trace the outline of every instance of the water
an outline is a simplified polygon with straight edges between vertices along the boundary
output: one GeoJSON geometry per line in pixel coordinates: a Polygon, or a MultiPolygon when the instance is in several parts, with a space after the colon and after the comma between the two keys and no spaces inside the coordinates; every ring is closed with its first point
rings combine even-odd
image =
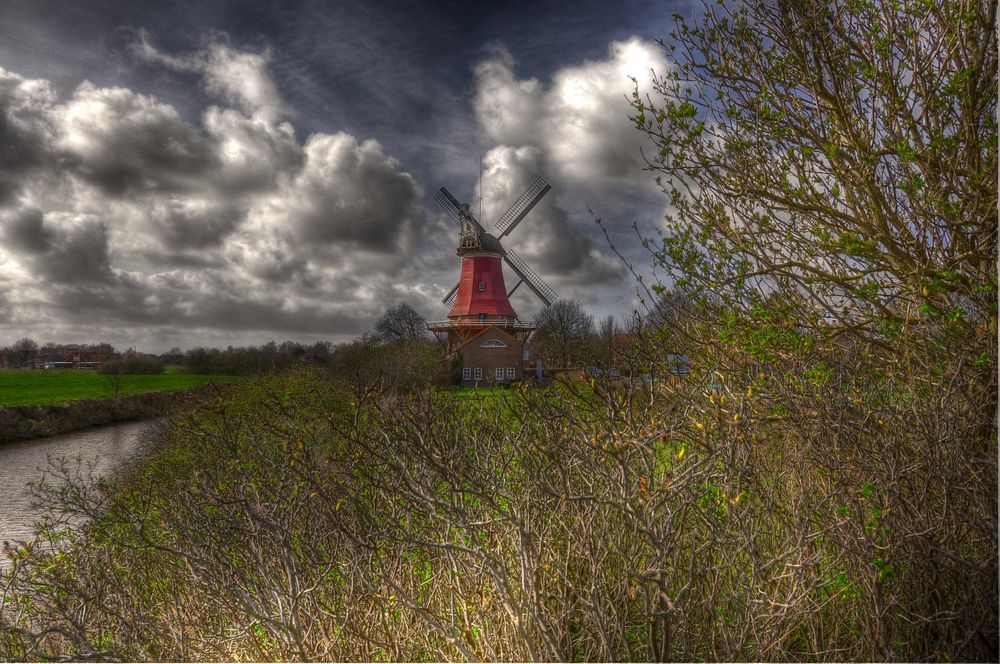
{"type": "MultiPolygon", "coordinates": [[[[155,425],[155,421],[141,421],[93,428],[65,434],[9,443],[0,443],[0,542],[6,541],[13,542],[30,540],[33,536],[33,523],[40,515],[31,507],[32,497],[28,489],[28,482],[39,480],[48,465],[48,459],[64,456],[74,461],[79,455],[86,469],[88,463],[94,463],[94,474],[107,476],[142,450],[142,434],[155,425]]],[[[0,565],[4,565],[7,559],[0,554],[0,565]]]]}

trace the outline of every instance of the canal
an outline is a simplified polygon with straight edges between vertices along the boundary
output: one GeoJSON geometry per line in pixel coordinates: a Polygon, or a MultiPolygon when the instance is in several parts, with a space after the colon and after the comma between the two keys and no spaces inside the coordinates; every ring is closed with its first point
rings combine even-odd
{"type": "MultiPolygon", "coordinates": [[[[0,541],[19,542],[33,538],[33,524],[40,515],[32,506],[32,497],[28,484],[42,477],[50,460],[65,456],[75,464],[77,457],[82,461],[81,468],[86,469],[93,463],[93,474],[107,476],[143,450],[144,434],[151,431],[158,421],[149,420],[90,428],[60,435],[8,443],[0,443],[0,541]]],[[[0,553],[0,566],[6,566],[8,560],[0,553]]]]}

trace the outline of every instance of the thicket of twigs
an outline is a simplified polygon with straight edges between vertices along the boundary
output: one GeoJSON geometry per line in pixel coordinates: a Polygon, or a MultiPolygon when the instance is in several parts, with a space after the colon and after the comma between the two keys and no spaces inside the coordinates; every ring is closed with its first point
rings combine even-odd
{"type": "MultiPolygon", "coordinates": [[[[279,374],[210,400],[166,431],[149,463],[116,483],[76,481],[65,465],[39,491],[55,510],[38,543],[15,551],[1,584],[0,657],[6,659],[64,657],[101,659],[572,660],[772,660],[993,660],[997,650],[996,429],[982,415],[992,396],[974,391],[978,368],[961,367],[935,380],[908,368],[934,357],[889,356],[860,345],[820,348],[774,319],[771,362],[747,363],[743,351],[691,359],[696,372],[683,381],[571,381],[483,398],[432,392],[383,393],[361,405],[319,373],[279,374]]],[[[661,354],[658,333],[641,336],[623,364],[647,365],[661,354]]]]}

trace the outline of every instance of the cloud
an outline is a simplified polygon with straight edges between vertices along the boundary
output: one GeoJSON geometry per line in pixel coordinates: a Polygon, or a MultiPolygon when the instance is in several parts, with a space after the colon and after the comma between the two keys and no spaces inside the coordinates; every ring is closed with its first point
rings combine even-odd
{"type": "Polygon", "coordinates": [[[627,120],[631,112],[628,101],[636,83],[641,95],[651,90],[653,70],[662,75],[670,70],[670,65],[660,45],[635,38],[609,44],[608,58],[559,69],[553,76],[550,84],[545,86],[535,79],[519,80],[514,74],[514,59],[502,48],[474,68],[477,86],[473,104],[477,119],[488,139],[496,143],[515,146],[534,145],[542,151],[547,172],[558,173],[564,181],[601,187],[635,177],[643,165],[639,149],[643,138],[627,120]]]}
{"type": "Polygon", "coordinates": [[[31,208],[20,210],[8,218],[4,225],[4,238],[11,248],[23,251],[28,254],[35,254],[42,253],[48,250],[52,243],[53,234],[50,229],[45,228],[43,221],[43,213],[39,210],[31,208]]]}
{"type": "Polygon", "coordinates": [[[273,188],[277,183],[280,176],[295,173],[300,169],[305,159],[303,148],[297,141],[293,127],[287,121],[276,125],[262,123],[235,110],[211,107],[205,111],[202,119],[205,129],[214,141],[214,149],[218,157],[220,169],[215,175],[215,183],[222,190],[228,193],[254,192],[273,188]]]}
{"type": "Polygon", "coordinates": [[[632,113],[629,101],[636,86],[641,96],[651,91],[654,75],[666,75],[672,67],[660,45],[634,37],[609,44],[606,58],[561,67],[546,81],[517,77],[514,58],[500,46],[474,67],[476,86],[472,104],[481,133],[494,147],[485,155],[483,193],[487,219],[497,218],[537,175],[543,175],[554,188],[504,244],[521,254],[565,298],[576,298],[614,311],[620,304],[627,271],[620,260],[604,249],[607,240],[592,219],[589,206],[605,219],[605,228],[624,255],[640,260],[629,229],[634,220],[656,218],[663,204],[653,178],[643,171],[641,147],[646,138],[627,120],[632,113]],[[617,305],[609,306],[607,298],[618,299],[617,305]]]}
{"type": "Polygon", "coordinates": [[[477,64],[474,69],[477,87],[473,105],[479,123],[490,139],[496,143],[518,145],[539,143],[540,133],[539,123],[545,115],[545,92],[537,79],[517,80],[513,72],[515,63],[512,55],[504,48],[496,48],[492,56],[477,64]]]}
{"type": "Polygon", "coordinates": [[[109,248],[106,225],[98,219],[85,215],[54,213],[47,215],[36,209],[18,210],[3,222],[3,237],[14,250],[19,250],[33,277],[50,284],[78,284],[109,283],[114,277],[110,264],[109,248]]]}
{"type": "Polygon", "coordinates": [[[215,33],[201,51],[183,55],[168,55],[152,46],[146,31],[139,31],[131,47],[132,52],[139,58],[148,62],[162,65],[177,71],[193,72],[202,76],[206,91],[239,108],[255,118],[271,125],[290,112],[268,71],[270,53],[266,50],[256,53],[237,50],[230,45],[225,35],[215,33]]]}
{"type": "Polygon", "coordinates": [[[408,247],[416,227],[423,222],[423,213],[419,205],[424,193],[411,175],[398,170],[398,162],[385,154],[381,146],[372,139],[360,144],[349,134],[339,133],[333,135],[312,135],[305,145],[306,165],[295,179],[276,195],[270,206],[270,213],[285,220],[300,243],[322,246],[332,243],[352,243],[363,250],[388,254],[398,253],[408,247]]]}
{"type": "Polygon", "coordinates": [[[17,166],[0,172],[0,281],[3,306],[17,314],[0,322],[0,331],[16,337],[35,329],[84,329],[108,338],[150,337],[154,330],[220,330],[239,335],[252,330],[336,338],[360,333],[418,277],[412,254],[426,227],[422,188],[376,140],[360,140],[346,133],[315,133],[300,144],[266,68],[267,53],[241,53],[217,38],[198,53],[175,57],[155,51],[143,39],[136,43],[146,61],[198,74],[222,102],[204,110],[198,123],[183,119],[177,109],[151,95],[122,87],[102,87],[84,81],[62,102],[44,81],[32,81],[0,69],[0,153],[17,166]]]}
{"type": "Polygon", "coordinates": [[[19,194],[26,179],[51,162],[51,153],[48,139],[53,130],[47,114],[55,98],[47,80],[27,79],[0,67],[0,166],[0,206],[10,203],[19,194]]]}
{"type": "MultiPolygon", "coordinates": [[[[429,317],[444,313],[439,299],[457,276],[452,227],[426,215],[424,189],[384,142],[333,130],[297,138],[293,116],[269,70],[270,52],[238,50],[222,35],[211,35],[197,51],[176,55],[156,49],[142,32],[131,45],[139,60],[168,74],[195,75],[214,100],[206,108],[181,111],[144,88],[100,85],[86,81],[58,96],[47,82],[0,70],[0,304],[0,333],[12,339],[41,330],[54,341],[83,334],[125,345],[157,337],[186,347],[203,339],[225,344],[257,332],[337,338],[364,332],[389,303],[406,301],[429,317]]],[[[620,187],[631,197],[638,141],[627,121],[628,75],[662,57],[649,43],[632,40],[612,45],[607,58],[558,70],[546,81],[518,78],[512,57],[499,50],[477,66],[473,118],[492,147],[485,156],[484,201],[490,223],[541,173],[555,188],[504,243],[522,256],[564,296],[591,301],[621,282],[622,266],[606,257],[580,196],[604,196],[620,187]]],[[[521,288],[517,307],[526,311],[531,293],[521,288]]]]}
{"type": "Polygon", "coordinates": [[[172,197],[155,200],[144,212],[152,223],[154,231],[167,250],[195,249],[219,246],[244,218],[246,212],[238,206],[221,201],[192,197],[172,197]]]}
{"type": "Polygon", "coordinates": [[[174,193],[192,191],[199,188],[204,179],[219,167],[219,160],[202,134],[196,129],[182,120],[174,108],[149,97],[121,88],[98,88],[89,82],[84,82],[76,90],[71,100],[52,113],[61,131],[55,146],[68,158],[77,174],[109,195],[122,196],[152,191],[174,193]]]}
{"type": "MultiPolygon", "coordinates": [[[[624,274],[622,267],[598,251],[591,240],[570,219],[570,215],[558,203],[556,197],[549,194],[534,208],[529,216],[504,241],[506,247],[513,249],[543,275],[554,280],[562,291],[584,288],[590,285],[619,280],[624,274]]],[[[542,151],[534,146],[519,147],[499,146],[487,152],[484,158],[483,194],[485,219],[492,221],[502,215],[508,205],[522,193],[541,170],[542,151]]]]}

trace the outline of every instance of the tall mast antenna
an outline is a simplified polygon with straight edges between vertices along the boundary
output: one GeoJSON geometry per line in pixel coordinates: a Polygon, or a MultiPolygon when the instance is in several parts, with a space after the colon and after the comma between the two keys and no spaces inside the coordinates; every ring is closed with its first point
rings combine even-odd
{"type": "Polygon", "coordinates": [[[481,153],[480,164],[480,175],[479,180],[480,196],[480,214],[479,219],[483,220],[483,165],[484,153],[481,153]]]}

